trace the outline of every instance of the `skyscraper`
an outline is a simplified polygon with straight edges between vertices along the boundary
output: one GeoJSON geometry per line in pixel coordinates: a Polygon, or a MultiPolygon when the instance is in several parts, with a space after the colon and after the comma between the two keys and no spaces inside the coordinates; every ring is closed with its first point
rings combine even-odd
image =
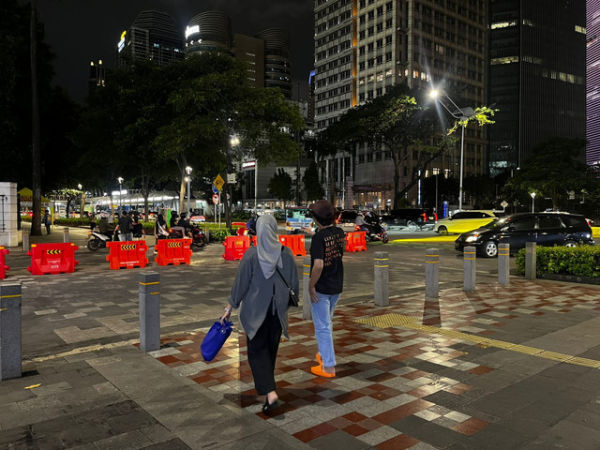
{"type": "Polygon", "coordinates": [[[264,41],[264,63],[265,87],[275,87],[280,89],[283,94],[287,99],[291,99],[291,90],[292,86],[290,62],[289,57],[289,36],[287,31],[279,28],[268,28],[258,33],[256,36],[264,41]]]}
{"type": "Polygon", "coordinates": [[[585,2],[580,0],[491,0],[490,5],[490,19],[488,101],[499,110],[495,118],[496,123],[489,128],[490,145],[489,154],[489,170],[491,175],[519,167],[536,145],[553,136],[585,138],[585,42],[586,38],[585,19],[585,2]]]}
{"type": "Polygon", "coordinates": [[[117,45],[117,67],[127,67],[140,60],[150,60],[161,66],[179,60],[183,59],[184,55],[182,39],[173,18],[166,13],[153,10],[141,11],[130,27],[122,32],[120,40],[117,45]]]}
{"type": "MultiPolygon", "coordinates": [[[[396,84],[405,83],[410,87],[426,89],[442,84],[446,92],[461,106],[479,106],[484,104],[486,9],[487,0],[316,0],[315,5],[315,121],[318,132],[333,123],[350,108],[385,94],[387,89],[396,84]]],[[[334,189],[338,199],[342,196],[348,205],[348,198],[360,204],[384,204],[392,198],[394,167],[388,150],[365,145],[357,150],[355,157],[341,154],[327,160],[322,172],[330,198],[334,189]],[[348,184],[354,184],[353,192],[359,196],[352,199],[348,184]]],[[[475,174],[484,172],[485,142],[482,130],[473,126],[468,129],[465,151],[465,174],[475,174]]],[[[434,166],[458,176],[458,159],[455,153],[433,162],[434,166]]],[[[406,185],[416,161],[410,157],[401,172],[401,187],[406,185]]]]}
{"type": "Polygon", "coordinates": [[[229,52],[232,44],[231,27],[230,19],[224,12],[218,11],[206,11],[193,16],[185,30],[186,50],[186,54],[190,54],[199,53],[205,51],[222,51],[229,52]]]}
{"type": "Polygon", "coordinates": [[[247,66],[248,79],[254,87],[265,87],[264,42],[262,39],[240,34],[235,34],[233,41],[233,52],[236,59],[244,62],[247,66]]]}
{"type": "Polygon", "coordinates": [[[588,164],[600,165],[600,0],[587,0],[587,102],[587,137],[588,145],[586,154],[588,164]]]}

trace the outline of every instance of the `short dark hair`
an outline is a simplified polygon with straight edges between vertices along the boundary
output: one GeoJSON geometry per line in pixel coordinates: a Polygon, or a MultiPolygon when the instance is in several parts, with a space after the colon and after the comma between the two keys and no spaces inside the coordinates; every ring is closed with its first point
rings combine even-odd
{"type": "Polygon", "coordinates": [[[335,211],[332,204],[326,200],[319,200],[310,206],[310,209],[315,220],[321,225],[326,226],[330,225],[334,222],[335,216],[335,211]]]}

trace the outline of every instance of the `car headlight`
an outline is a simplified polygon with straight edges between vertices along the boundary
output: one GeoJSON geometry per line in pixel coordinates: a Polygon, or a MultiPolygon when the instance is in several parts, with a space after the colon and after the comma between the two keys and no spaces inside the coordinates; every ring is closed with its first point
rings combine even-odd
{"type": "Polygon", "coordinates": [[[465,242],[472,243],[470,242],[475,242],[479,239],[480,235],[479,234],[475,234],[470,236],[465,239],[465,242]]]}

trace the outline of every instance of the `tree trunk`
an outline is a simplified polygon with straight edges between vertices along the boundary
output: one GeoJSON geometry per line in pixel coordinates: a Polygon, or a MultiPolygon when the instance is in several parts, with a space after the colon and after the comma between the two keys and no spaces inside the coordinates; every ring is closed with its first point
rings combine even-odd
{"type": "Polygon", "coordinates": [[[41,160],[40,137],[40,126],[38,93],[37,72],[37,31],[36,8],[36,0],[32,0],[31,5],[30,30],[30,48],[31,70],[31,89],[32,111],[32,189],[33,193],[32,198],[32,206],[33,212],[31,230],[31,235],[41,236],[41,160]]]}
{"type": "Polygon", "coordinates": [[[148,200],[150,191],[149,184],[150,186],[149,177],[147,173],[146,173],[144,169],[142,169],[142,193],[144,201],[144,212],[145,216],[144,216],[146,221],[149,221],[149,213],[148,200]]]}
{"type": "Polygon", "coordinates": [[[184,205],[186,188],[185,179],[185,164],[181,164],[183,165],[180,165],[180,183],[179,204],[179,214],[180,214],[185,211],[184,210],[184,205]]]}
{"type": "Polygon", "coordinates": [[[400,169],[400,163],[402,160],[397,153],[398,152],[391,150],[394,167],[394,204],[393,209],[399,209],[400,205],[401,197],[399,194],[399,189],[400,177],[399,173],[400,169]]]}

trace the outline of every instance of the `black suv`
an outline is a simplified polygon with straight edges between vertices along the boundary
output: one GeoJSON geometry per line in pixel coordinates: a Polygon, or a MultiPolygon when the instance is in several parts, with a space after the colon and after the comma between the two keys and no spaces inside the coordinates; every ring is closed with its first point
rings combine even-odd
{"type": "Polygon", "coordinates": [[[462,252],[465,246],[474,246],[480,254],[486,257],[496,257],[498,252],[498,243],[509,243],[511,254],[525,247],[527,242],[534,242],[542,246],[563,246],[572,247],[583,244],[593,244],[592,231],[584,216],[562,212],[560,213],[524,213],[512,215],[495,221],[477,230],[461,234],[455,242],[455,248],[462,252]]]}

